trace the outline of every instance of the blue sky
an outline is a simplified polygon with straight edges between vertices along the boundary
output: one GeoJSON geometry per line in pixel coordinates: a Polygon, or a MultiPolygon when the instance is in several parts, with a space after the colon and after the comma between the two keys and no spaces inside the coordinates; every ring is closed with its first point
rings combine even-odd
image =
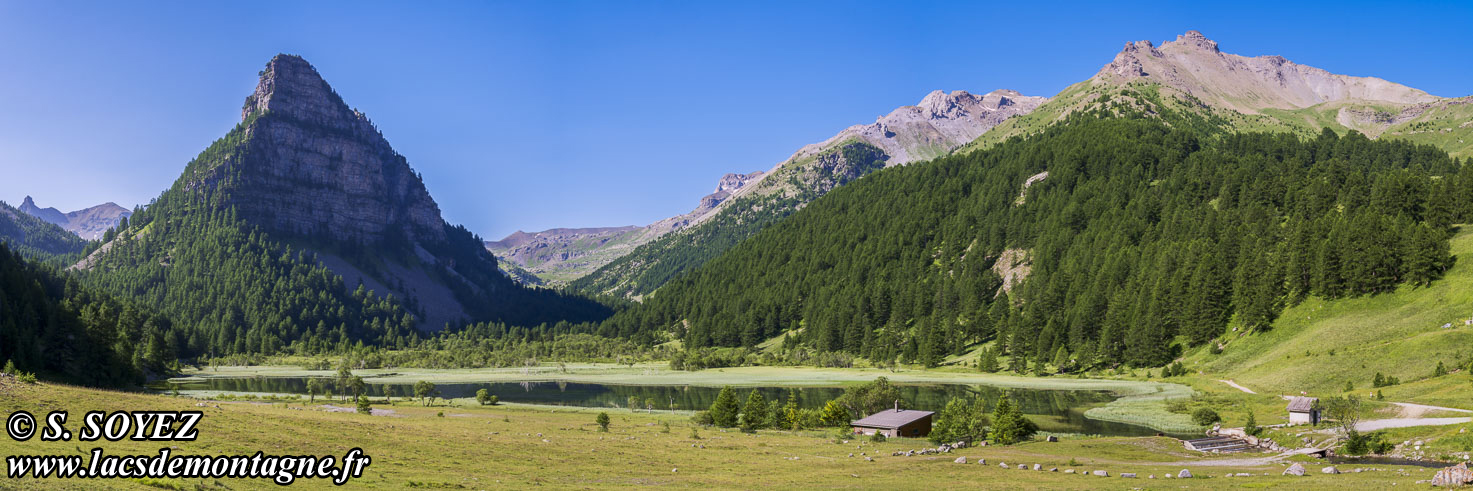
{"type": "Polygon", "coordinates": [[[1181,5],[948,2],[356,2],[145,3],[0,2],[0,198],[17,206],[24,195],[67,211],[111,200],[129,207],[146,202],[172,183],[187,161],[238,122],[240,108],[266,61],[277,52],[298,53],[313,63],[350,105],[365,111],[423,177],[447,219],[495,240],[517,229],[642,224],[690,210],[723,173],[766,170],[802,146],[905,105],[936,89],[981,92],[1007,87],[1031,95],[1050,95],[1093,74],[1129,40],[1166,41],[1189,29],[1201,30],[1226,52],[1248,55],[1274,54],[1339,73],[1376,76],[1445,96],[1473,95],[1473,8],[1467,3],[1396,4],[1394,9],[1356,2],[1181,5]]]}

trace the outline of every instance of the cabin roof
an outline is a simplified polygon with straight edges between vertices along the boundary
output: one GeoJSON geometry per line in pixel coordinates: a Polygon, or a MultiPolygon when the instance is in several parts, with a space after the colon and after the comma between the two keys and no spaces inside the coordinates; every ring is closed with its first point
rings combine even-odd
{"type": "Polygon", "coordinates": [[[1316,403],[1318,398],[1306,397],[1293,397],[1290,401],[1287,407],[1289,412],[1310,412],[1314,410],[1315,401],[1316,403]]]}
{"type": "Polygon", "coordinates": [[[934,413],[930,411],[887,409],[852,423],[852,426],[875,428],[897,428],[924,418],[930,417],[934,413]]]}

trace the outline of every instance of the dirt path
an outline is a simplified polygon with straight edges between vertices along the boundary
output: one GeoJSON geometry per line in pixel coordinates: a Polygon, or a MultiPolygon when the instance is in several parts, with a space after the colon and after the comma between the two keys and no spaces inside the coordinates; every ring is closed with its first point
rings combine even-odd
{"type": "Polygon", "coordinates": [[[1256,392],[1246,387],[1239,384],[1232,380],[1219,380],[1219,381],[1239,390],[1249,394],[1257,394],[1256,392]]]}
{"type": "Polygon", "coordinates": [[[1397,418],[1363,421],[1356,424],[1356,430],[1360,432],[1369,432],[1383,429],[1422,426],[1440,426],[1473,422],[1473,417],[1455,417],[1451,418],[1397,418]]]}
{"type": "Polygon", "coordinates": [[[1419,418],[1427,413],[1436,412],[1473,413],[1473,410],[1461,409],[1418,404],[1394,402],[1391,404],[1401,407],[1399,418],[1419,418]]]}

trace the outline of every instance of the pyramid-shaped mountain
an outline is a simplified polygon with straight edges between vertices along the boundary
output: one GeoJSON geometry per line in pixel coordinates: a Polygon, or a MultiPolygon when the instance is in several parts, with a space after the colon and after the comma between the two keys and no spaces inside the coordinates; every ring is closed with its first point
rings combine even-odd
{"type": "Polygon", "coordinates": [[[495,259],[469,231],[446,223],[420,177],[363,113],[350,108],[307,61],[297,56],[276,55],[262,71],[255,91],[246,98],[239,125],[189,163],[174,185],[124,226],[115,239],[77,265],[102,282],[170,308],[201,302],[204,306],[183,308],[182,319],[212,322],[260,309],[261,300],[220,298],[219,288],[259,288],[268,310],[246,324],[284,322],[312,327],[316,320],[348,324],[348,339],[395,335],[392,329],[375,331],[374,323],[430,329],[472,321],[499,321],[518,325],[595,320],[607,314],[604,308],[589,300],[521,287],[499,271],[495,259]],[[304,308],[300,302],[279,298],[348,294],[362,287],[353,297],[304,308]],[[347,303],[348,318],[321,319],[321,309],[347,303]],[[369,323],[368,336],[350,335],[357,322],[369,323]],[[379,300],[365,300],[371,290],[379,300]]]}

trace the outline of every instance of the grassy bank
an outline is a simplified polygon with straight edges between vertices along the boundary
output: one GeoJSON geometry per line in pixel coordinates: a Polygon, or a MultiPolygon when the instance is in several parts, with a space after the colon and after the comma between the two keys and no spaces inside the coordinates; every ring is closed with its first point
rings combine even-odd
{"type": "MultiPolygon", "coordinates": [[[[975,485],[1013,489],[1183,488],[1216,489],[1229,486],[1283,486],[1297,489],[1384,488],[1430,478],[1432,470],[1405,467],[1406,476],[1394,470],[1333,476],[1319,474],[1316,466],[1307,477],[1282,477],[1283,464],[1213,465],[1210,456],[1184,450],[1175,440],[1160,438],[1067,438],[1057,443],[1034,442],[1010,447],[988,446],[940,456],[890,457],[891,452],[931,446],[923,441],[896,439],[881,443],[841,442],[829,432],[798,433],[763,431],[753,435],[702,428],[693,435],[686,417],[613,411],[609,433],[599,432],[593,418],[599,410],[563,408],[395,405],[390,416],[373,416],[325,411],[320,405],[222,403],[206,407],[198,441],[161,443],[124,441],[99,443],[108,454],[155,454],[160,447],[175,447],[175,454],[242,454],[341,455],[358,446],[374,459],[362,478],[347,484],[356,489],[397,489],[416,487],[463,489],[661,486],[731,488],[802,488],[829,487],[905,489],[975,485]],[[1186,480],[1149,480],[1145,476],[1179,472],[1184,467],[1199,477],[1186,480]],[[1058,467],[1060,472],[1001,469],[997,462],[1058,467]],[[1062,473],[1066,469],[1109,471],[1111,478],[1062,473]],[[988,465],[952,463],[958,456],[987,459],[988,465]],[[1222,478],[1228,473],[1250,473],[1251,477],[1222,478]],[[1123,472],[1138,473],[1138,479],[1115,477],[1123,472]]],[[[10,383],[0,388],[0,410],[52,411],[197,410],[191,399],[46,385],[26,386],[10,383]]],[[[45,489],[89,488],[149,489],[157,486],[191,489],[275,489],[267,480],[166,480],[148,485],[135,481],[26,480],[0,482],[0,486],[45,489]]],[[[80,455],[92,445],[75,442],[16,441],[0,438],[0,453],[80,455]]],[[[301,482],[298,486],[325,487],[324,482],[301,482]]]]}

